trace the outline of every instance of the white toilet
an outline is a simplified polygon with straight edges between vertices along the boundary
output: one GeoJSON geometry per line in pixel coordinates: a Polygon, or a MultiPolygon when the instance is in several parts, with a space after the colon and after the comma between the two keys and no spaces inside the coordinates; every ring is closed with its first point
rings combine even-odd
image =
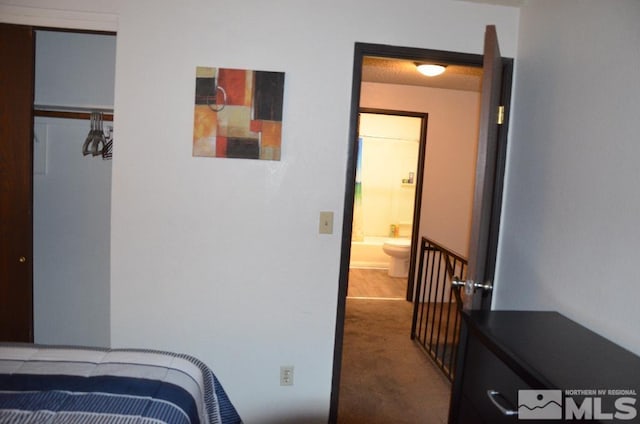
{"type": "Polygon", "coordinates": [[[408,275],[409,262],[411,247],[411,240],[408,238],[390,238],[383,243],[383,251],[390,256],[390,261],[388,275],[392,277],[407,277],[408,275]]]}

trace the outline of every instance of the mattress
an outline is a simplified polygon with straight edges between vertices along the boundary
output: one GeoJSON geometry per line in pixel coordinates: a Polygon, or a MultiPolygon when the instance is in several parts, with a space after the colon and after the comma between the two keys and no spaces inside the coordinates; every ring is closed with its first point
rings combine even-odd
{"type": "Polygon", "coordinates": [[[214,373],[202,362],[189,355],[150,350],[59,347],[28,344],[0,343],[0,423],[41,423],[162,424],[241,424],[240,417],[214,373]]]}

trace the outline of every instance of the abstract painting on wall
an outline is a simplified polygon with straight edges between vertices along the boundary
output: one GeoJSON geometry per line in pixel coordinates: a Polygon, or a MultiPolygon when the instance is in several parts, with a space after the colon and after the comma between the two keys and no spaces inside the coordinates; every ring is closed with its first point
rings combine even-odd
{"type": "Polygon", "coordinates": [[[196,67],[196,80],[193,143],[193,156],[204,157],[216,157],[273,160],[280,160],[281,151],[282,120],[284,85],[284,72],[274,72],[204,67],[196,67]]]}

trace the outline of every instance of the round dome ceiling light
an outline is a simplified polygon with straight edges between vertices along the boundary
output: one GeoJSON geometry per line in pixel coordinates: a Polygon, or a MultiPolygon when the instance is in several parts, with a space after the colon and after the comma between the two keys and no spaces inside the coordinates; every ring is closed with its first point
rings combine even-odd
{"type": "Polygon", "coordinates": [[[432,64],[424,64],[416,63],[417,68],[419,72],[426,76],[433,77],[441,74],[445,72],[447,66],[432,64]]]}

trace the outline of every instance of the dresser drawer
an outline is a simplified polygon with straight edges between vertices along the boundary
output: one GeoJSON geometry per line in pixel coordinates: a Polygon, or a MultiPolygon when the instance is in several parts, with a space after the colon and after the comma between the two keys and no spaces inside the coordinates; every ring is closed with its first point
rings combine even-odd
{"type": "Polygon", "coordinates": [[[485,424],[480,415],[478,411],[474,408],[473,404],[466,396],[462,395],[457,419],[459,423],[470,424],[485,424]]]}
{"type": "Polygon", "coordinates": [[[529,389],[528,385],[475,337],[470,337],[468,342],[463,387],[463,396],[472,403],[473,407],[480,415],[486,423],[518,423],[518,415],[507,415],[500,409],[498,405],[502,406],[505,410],[518,411],[518,390],[529,389]],[[489,392],[494,393],[489,396],[489,392]]]}
{"type": "Polygon", "coordinates": [[[611,415],[619,412],[619,422],[640,422],[640,416],[635,415],[638,407],[636,392],[640,391],[640,358],[554,311],[462,311],[465,338],[461,337],[461,364],[454,383],[450,414],[452,424],[487,423],[551,424],[563,422],[611,422],[611,415]],[[583,396],[567,394],[568,389],[631,389],[626,404],[634,408],[619,408],[616,403],[619,397],[612,393],[602,396],[583,396]],[[519,390],[556,390],[556,393],[528,393],[522,404],[531,411],[519,421],[517,415],[506,416],[500,408],[517,411],[519,390]],[[486,395],[488,391],[499,393],[493,399],[486,395]],[[567,404],[569,397],[574,402],[570,410],[567,404]],[[572,419],[568,421],[562,420],[565,415],[572,419]]]}

